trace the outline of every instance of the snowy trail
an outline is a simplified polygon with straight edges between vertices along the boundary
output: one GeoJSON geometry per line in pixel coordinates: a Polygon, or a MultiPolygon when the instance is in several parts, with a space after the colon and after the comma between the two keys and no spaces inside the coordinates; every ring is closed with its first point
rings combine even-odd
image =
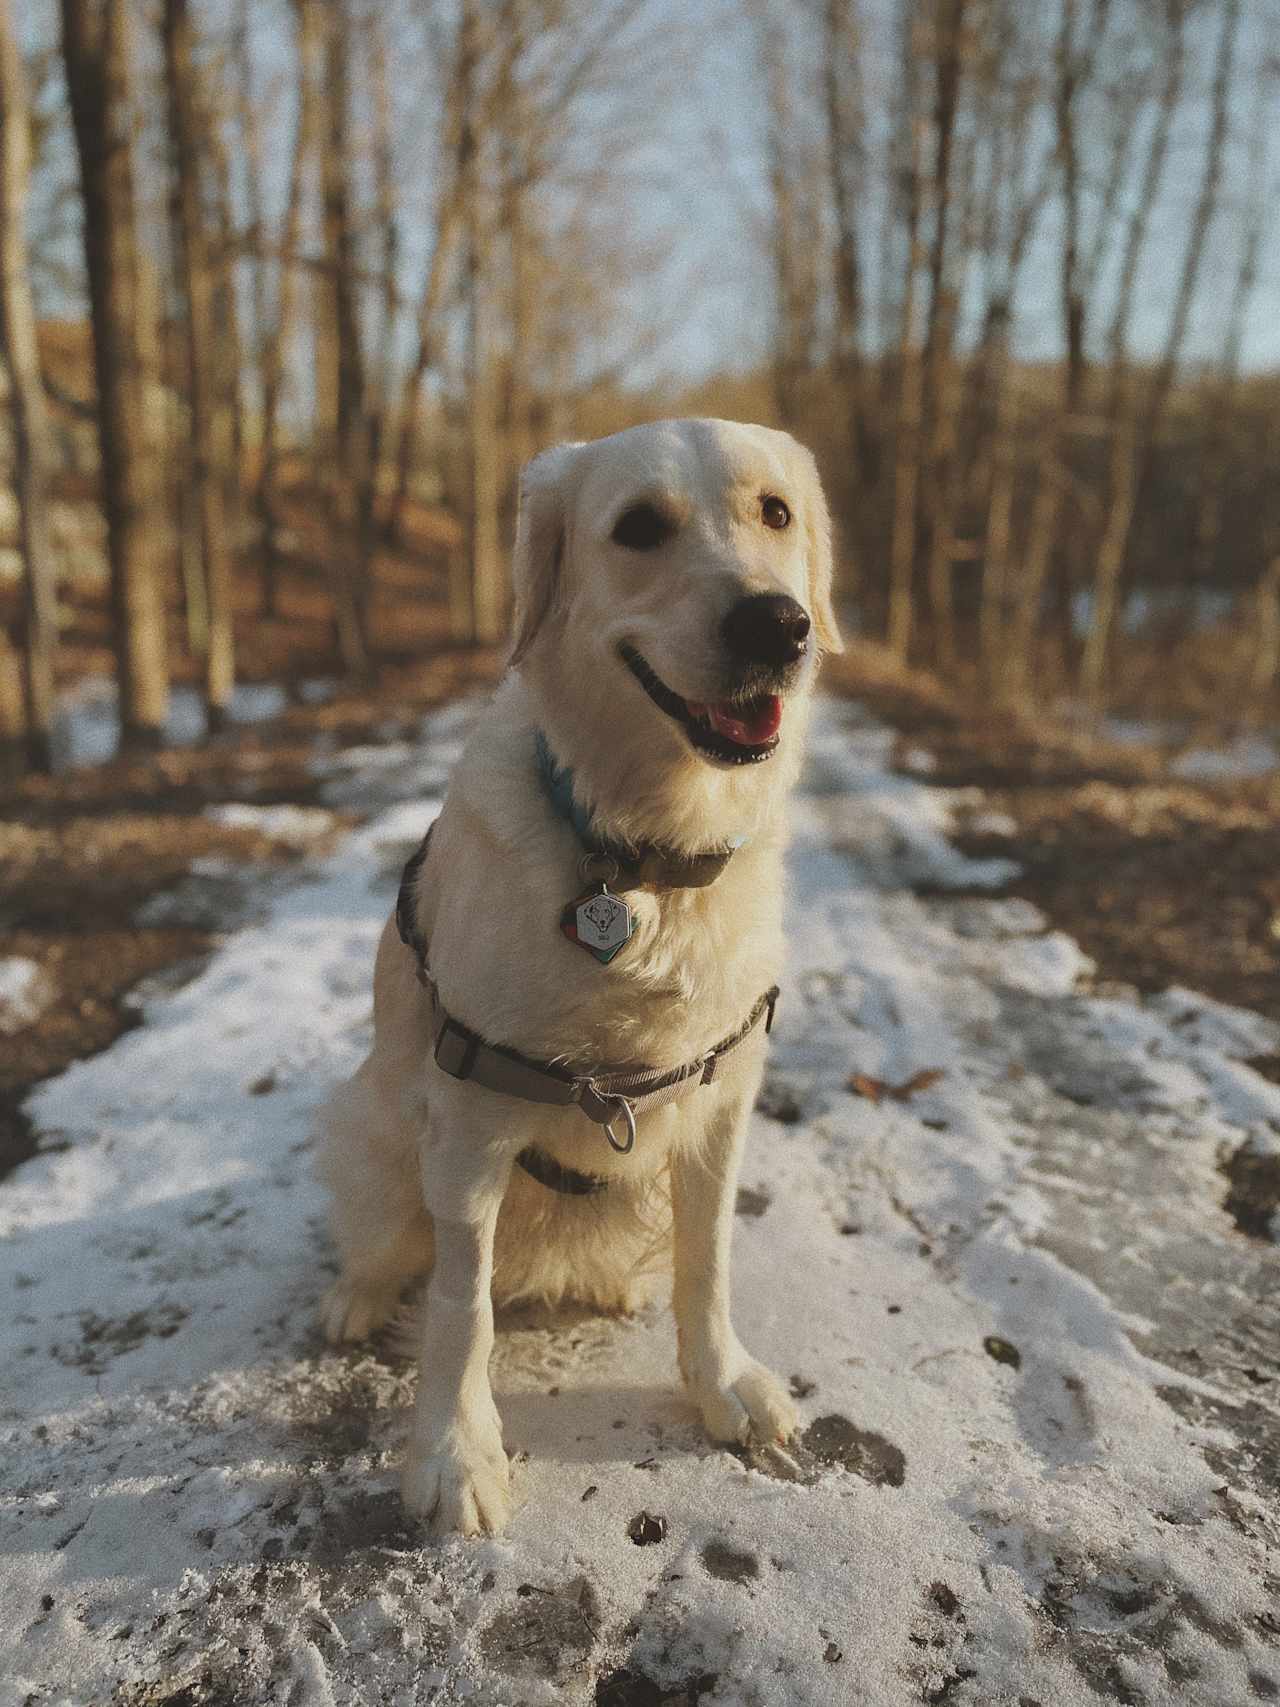
{"type": "Polygon", "coordinates": [[[372,816],[287,888],[263,887],[264,918],[235,932],[194,983],[150,1003],[144,1026],[42,1089],[29,1106],[46,1151],[0,1186],[0,1286],[11,1307],[0,1329],[0,1702],[235,1703],[760,1703],[1226,1703],[1280,1699],[1280,1545],[1268,1386],[1280,1340],[1277,1246],[1241,1237],[1222,1208],[1221,1151],[1278,1142],[1280,1091],[1241,1063],[1280,1046],[1276,1027],[1182,991],[1144,1002],[1089,992],[1087,960],[1022,901],[976,898],[1009,868],[961,858],[945,840],[953,798],[887,771],[892,736],[846,704],[824,701],[796,817],[789,980],[744,1171],[735,1253],[737,1318],[746,1343],[793,1381],[810,1431],[795,1463],[742,1461],[705,1443],[673,1381],[674,1335],[662,1309],[634,1321],[517,1318],[501,1326],[493,1370],[521,1505],[505,1538],[423,1550],[398,1513],[393,1462],[413,1379],[406,1364],[322,1348],[313,1315],[331,1265],[307,1149],[311,1109],[367,1042],[369,962],[402,859],[432,816],[468,709],[426,720],[419,743],[333,756],[331,796],[372,816]],[[849,1094],[854,1071],[895,1087],[924,1072],[941,1075],[903,1099],[849,1094]],[[626,1528],[642,1510],[666,1519],[664,1540],[635,1546],[626,1528]],[[1259,1378],[1247,1405],[1223,1375],[1224,1359],[1259,1378]]]}

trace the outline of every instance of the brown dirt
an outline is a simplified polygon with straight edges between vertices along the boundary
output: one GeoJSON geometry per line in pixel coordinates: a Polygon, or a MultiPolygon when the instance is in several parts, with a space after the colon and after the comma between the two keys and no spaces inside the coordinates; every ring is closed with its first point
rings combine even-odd
{"type": "Polygon", "coordinates": [[[298,850],[255,830],[224,827],[202,816],[207,805],[229,801],[303,804],[316,801],[320,784],[309,768],[317,737],[324,735],[340,745],[381,737],[470,685],[492,680],[499,664],[495,654],[458,651],[427,658],[411,668],[388,671],[375,692],[341,695],[326,705],[294,707],[278,719],[239,730],[199,748],[162,753],[47,778],[31,777],[0,791],[0,956],[20,955],[37,961],[57,994],[37,1022],[0,1043],[0,1177],[34,1152],[37,1140],[20,1107],[37,1082],[106,1047],[137,1020],[128,998],[141,979],[197,968],[217,941],[218,906],[205,918],[139,924],[138,911],[152,896],[177,886],[196,858],[214,856],[242,867],[289,863],[298,850]]]}
{"type": "Polygon", "coordinates": [[[1034,723],[950,696],[925,672],[900,672],[875,648],[861,644],[828,665],[825,686],[859,699],[901,732],[897,756],[906,769],[911,748],[924,748],[936,763],[926,780],[941,787],[981,786],[988,807],[1008,814],[1018,826],[1014,839],[967,832],[960,841],[967,852],[1011,855],[1024,869],[1007,891],[1034,902],[1096,960],[1101,975],[1150,992],[1181,983],[1280,1020],[1280,864],[1276,856],[1280,826],[1280,777],[1205,784],[1171,779],[1161,754],[1088,738],[1040,716],[1034,723]]]}

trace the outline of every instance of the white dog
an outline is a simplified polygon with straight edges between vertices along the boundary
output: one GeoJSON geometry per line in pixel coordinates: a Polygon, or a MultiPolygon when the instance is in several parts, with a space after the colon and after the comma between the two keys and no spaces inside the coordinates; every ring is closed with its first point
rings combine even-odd
{"type": "Polygon", "coordinates": [[[828,516],[812,456],[781,431],[708,419],[658,423],[540,454],[524,473],[515,555],[515,638],[511,669],[465,749],[431,838],[411,864],[376,958],[374,1050],[326,1111],[321,1157],[343,1269],[323,1308],[331,1341],[363,1338],[389,1318],[408,1279],[431,1272],[421,1331],[421,1382],[402,1475],[405,1503],[440,1531],[499,1531],[509,1514],[508,1467],[489,1379],[494,1300],[573,1298],[606,1309],[629,1310],[671,1226],[680,1369],[711,1437],[726,1442],[788,1438],[797,1419],[784,1387],[738,1341],[729,1317],[729,1254],[740,1149],[759,1080],[782,954],[782,873],[788,793],[799,768],[816,654],[840,646],[830,600],[831,550],[828,516]]]}

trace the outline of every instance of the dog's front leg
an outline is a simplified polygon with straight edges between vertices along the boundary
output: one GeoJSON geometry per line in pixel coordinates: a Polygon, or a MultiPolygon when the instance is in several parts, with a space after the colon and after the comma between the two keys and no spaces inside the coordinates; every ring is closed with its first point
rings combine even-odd
{"type": "Polygon", "coordinates": [[[681,1372],[712,1439],[729,1442],[785,1440],[795,1432],[798,1415],[779,1379],[746,1352],[733,1329],[730,1314],[730,1255],[739,1161],[757,1075],[751,1075],[737,1094],[725,1095],[700,1143],[676,1150],[671,1165],[674,1226],[674,1304],[681,1372]]]}
{"type": "Polygon", "coordinates": [[[433,1134],[423,1161],[423,1195],[434,1222],[435,1264],[422,1319],[419,1389],[402,1474],[402,1492],[407,1509],[428,1520],[435,1533],[498,1533],[506,1523],[510,1502],[508,1465],[489,1379],[489,1362],[494,1336],[491,1290],[494,1230],[510,1167],[510,1152],[481,1130],[462,1094],[441,1097],[446,1107],[432,1109],[433,1134]]]}

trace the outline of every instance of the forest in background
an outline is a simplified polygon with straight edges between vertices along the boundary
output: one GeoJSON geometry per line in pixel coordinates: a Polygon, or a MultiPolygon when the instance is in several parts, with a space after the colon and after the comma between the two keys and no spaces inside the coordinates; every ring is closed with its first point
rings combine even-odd
{"type": "Polygon", "coordinates": [[[1280,375],[1245,365],[1250,320],[1274,301],[1280,17],[1266,0],[707,0],[161,0],[59,0],[45,38],[0,0],[0,343],[8,388],[0,444],[0,735],[9,759],[50,764],[60,685],[108,665],[119,685],[122,743],[142,749],[162,740],[171,682],[197,682],[211,733],[227,725],[237,679],[333,672],[368,681],[388,659],[442,646],[500,645],[507,620],[507,555],[519,466],[541,446],[669,413],[711,412],[784,424],[817,450],[840,528],[842,595],[861,632],[977,694],[1017,706],[1197,703],[1223,719],[1275,719],[1280,660],[1280,498],[1275,477],[1280,375]],[[753,281],[690,377],[680,329],[736,270],[753,281]],[[749,130],[706,104],[706,65],[749,130]]]}

